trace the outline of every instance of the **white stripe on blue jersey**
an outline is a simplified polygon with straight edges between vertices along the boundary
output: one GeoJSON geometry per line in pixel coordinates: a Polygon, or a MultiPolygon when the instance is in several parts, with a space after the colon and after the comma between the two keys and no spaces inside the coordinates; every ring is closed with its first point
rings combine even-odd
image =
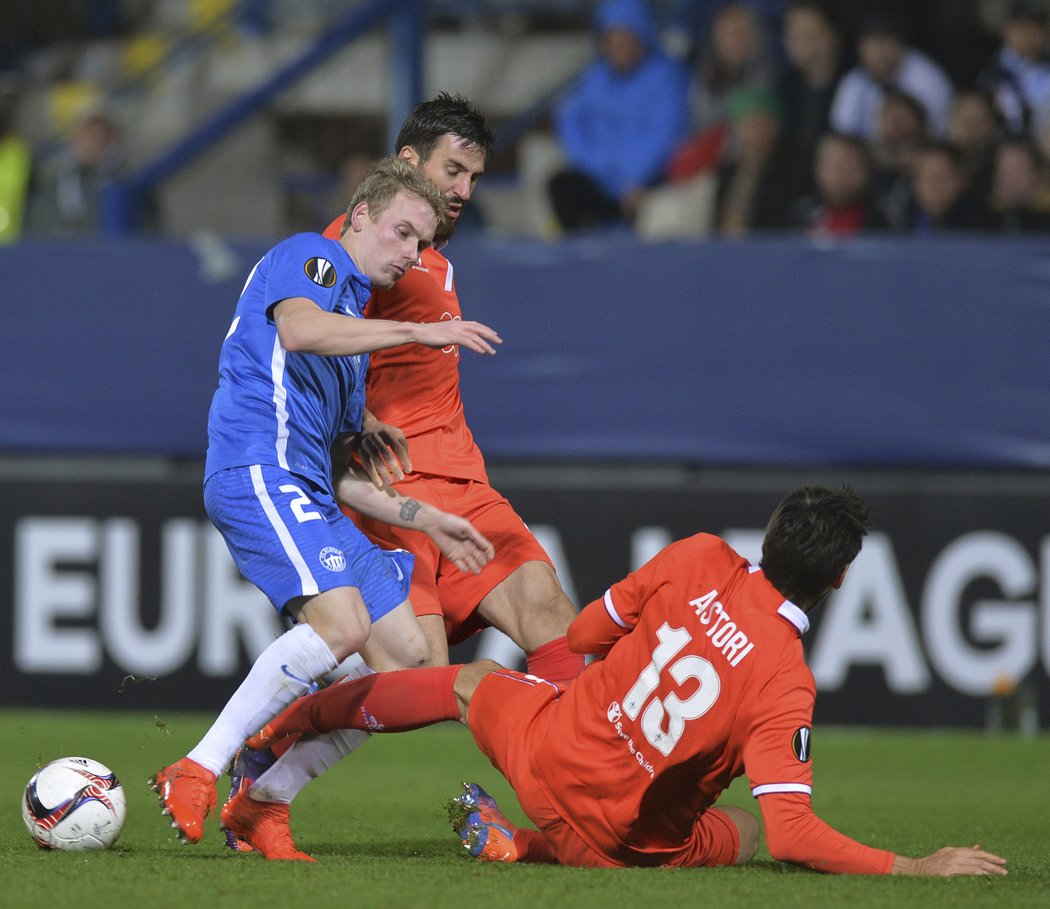
{"type": "Polygon", "coordinates": [[[263,479],[261,465],[251,465],[250,470],[254,491],[285,552],[296,571],[302,585],[302,595],[306,596],[317,595],[319,588],[302,555],[296,546],[291,534],[281,518],[267,490],[263,479]]]}
{"type": "Polygon", "coordinates": [[[275,447],[278,466],[288,470],[287,455],[288,429],[287,392],[284,385],[285,351],[280,342],[280,338],[275,334],[273,350],[271,360],[271,375],[273,383],[273,399],[277,424],[275,447]]]}

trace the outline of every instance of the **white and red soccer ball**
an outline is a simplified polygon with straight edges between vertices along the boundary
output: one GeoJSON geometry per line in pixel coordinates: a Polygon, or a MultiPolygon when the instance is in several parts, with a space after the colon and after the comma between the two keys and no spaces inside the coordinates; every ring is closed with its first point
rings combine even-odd
{"type": "Polygon", "coordinates": [[[36,772],[27,784],[22,801],[22,817],[31,837],[43,849],[57,849],[71,851],[101,850],[112,846],[121,832],[126,816],[126,800],[124,791],[115,774],[102,763],[84,757],[66,757],[51,762],[36,772]]]}

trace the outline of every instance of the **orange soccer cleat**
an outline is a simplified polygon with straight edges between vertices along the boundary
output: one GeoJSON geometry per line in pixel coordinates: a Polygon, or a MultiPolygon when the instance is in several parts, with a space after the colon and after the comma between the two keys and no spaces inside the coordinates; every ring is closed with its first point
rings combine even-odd
{"type": "MultiPolygon", "coordinates": [[[[246,747],[242,747],[237,751],[229,766],[230,790],[225,803],[233,799],[239,792],[249,789],[255,781],[276,762],[276,757],[271,750],[254,751],[246,747]]],[[[251,845],[237,837],[230,829],[223,827],[224,838],[226,846],[233,851],[244,853],[253,851],[251,845]]]]}
{"type": "Polygon", "coordinates": [[[216,806],[215,775],[189,758],[184,758],[175,763],[158,771],[149,781],[152,789],[156,792],[163,807],[162,813],[171,817],[171,825],[178,833],[181,840],[186,843],[196,843],[201,839],[205,820],[216,806]]]}
{"type": "Polygon", "coordinates": [[[231,798],[222,809],[221,820],[224,827],[238,838],[246,843],[266,859],[275,860],[316,862],[313,857],[297,849],[291,834],[289,805],[281,802],[262,802],[251,799],[247,790],[243,789],[231,798]]]}

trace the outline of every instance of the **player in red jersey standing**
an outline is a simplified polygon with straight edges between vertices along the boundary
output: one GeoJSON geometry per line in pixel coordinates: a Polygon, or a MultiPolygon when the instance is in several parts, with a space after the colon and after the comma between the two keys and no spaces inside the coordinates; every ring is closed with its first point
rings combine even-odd
{"type": "MultiPolygon", "coordinates": [[[[399,493],[467,518],[495,547],[495,557],[477,574],[458,570],[423,534],[408,532],[344,508],[366,535],[383,549],[407,549],[415,555],[410,598],[427,641],[430,665],[448,665],[448,643],[458,643],[488,625],[503,631],[526,653],[528,671],[555,681],[571,681],[583,668],[584,658],[568,649],[565,634],[577,611],[563,591],[547,555],[507,500],[490,485],[483,457],[467,425],[459,389],[459,347],[454,345],[422,354],[405,345],[372,355],[367,376],[364,433],[347,441],[346,459],[357,461],[379,487],[389,485],[399,493]]],[[[360,732],[339,731],[295,745],[275,763],[242,751],[231,767],[231,797],[250,788],[252,797],[223,812],[229,846],[243,852],[247,840],[268,858],[296,858],[288,827],[272,823],[266,818],[287,816],[266,806],[287,806],[304,786],[367,739],[360,732]]],[[[398,154],[436,184],[448,201],[449,228],[434,239],[437,247],[448,240],[481,175],[494,140],[479,109],[461,97],[442,94],[417,106],[403,125],[397,140],[398,154]]],[[[451,263],[432,246],[396,284],[396,293],[376,288],[364,312],[366,317],[424,324],[462,319],[451,263]]],[[[360,673],[405,668],[388,662],[357,669],[360,673]]],[[[338,238],[346,217],[340,215],[324,233],[338,238]]]]}
{"type": "Polygon", "coordinates": [[[757,850],[758,824],[749,811],[715,804],[735,777],[746,774],[761,808],[770,855],[823,872],[866,874],[1005,874],[1005,861],[976,847],[948,847],[918,859],[862,845],[826,825],[812,811],[811,725],[816,685],[803,660],[801,636],[809,626],[807,613],[843,580],[869,526],[866,506],[852,491],[806,487],[789,494],[773,512],[765,534],[760,567],[751,565],[719,538],[703,533],[674,543],[586,607],[574,621],[567,636],[574,651],[600,656],[567,688],[487,662],[373,675],[300,699],[250,742],[261,747],[285,733],[317,732],[346,725],[393,733],[452,718],[468,724],[479,747],[508,779],[537,830],[513,827],[482,788],[470,783],[454,802],[458,817],[453,821],[471,854],[489,861],[542,861],[593,867],[730,865],[746,863],[757,850]]]}
{"type": "MultiPolygon", "coordinates": [[[[396,490],[468,518],[495,546],[496,556],[479,576],[456,571],[425,538],[357,514],[354,521],[382,548],[407,548],[417,557],[412,578],[412,601],[430,644],[432,662],[447,663],[447,642],[457,643],[488,624],[504,632],[526,652],[530,672],[554,680],[570,680],[582,670],[583,659],[567,650],[564,633],[577,612],[561,588],[547,555],[507,501],[490,485],[483,457],[467,425],[459,388],[459,349],[456,345],[419,354],[410,344],[373,355],[366,381],[366,404],[373,417],[363,440],[355,440],[355,447],[381,455],[393,449],[403,456],[387,460],[396,490]],[[407,450],[397,434],[399,429],[407,440],[407,450]]],[[[461,319],[452,265],[438,249],[448,240],[483,171],[494,140],[479,110],[463,98],[443,94],[414,108],[397,137],[398,154],[432,180],[448,199],[449,231],[423,252],[418,263],[391,290],[377,289],[365,310],[366,317],[417,323],[461,319]]],[[[343,217],[331,223],[325,235],[339,235],[343,217]]],[[[368,457],[369,464],[382,464],[381,456],[368,457]]]]}

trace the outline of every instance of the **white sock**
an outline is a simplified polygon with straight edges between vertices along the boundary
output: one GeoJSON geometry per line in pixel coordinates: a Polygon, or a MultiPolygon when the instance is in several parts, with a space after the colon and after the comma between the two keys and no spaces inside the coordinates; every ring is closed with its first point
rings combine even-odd
{"type": "MultiPolygon", "coordinates": [[[[290,803],[307,784],[321,775],[370,739],[370,734],[360,730],[342,729],[299,740],[253,783],[249,793],[252,798],[261,801],[272,801],[290,803]]],[[[346,673],[337,680],[336,684],[367,676],[375,673],[361,660],[350,657],[339,666],[346,673]]]]}
{"type": "Polygon", "coordinates": [[[250,798],[257,800],[290,803],[306,785],[368,741],[370,735],[362,730],[340,729],[298,741],[271,767],[256,780],[249,791],[250,798]]]}
{"type": "Polygon", "coordinates": [[[359,654],[354,654],[357,658],[356,663],[352,657],[342,662],[339,668],[343,671],[343,675],[335,679],[335,683],[339,683],[361,678],[376,673],[364,661],[359,654]]]}
{"type": "Polygon", "coordinates": [[[363,658],[360,653],[354,653],[341,662],[334,670],[327,674],[326,679],[329,683],[334,683],[342,680],[347,677],[353,678],[357,678],[373,672],[365,663],[363,658]]]}
{"type": "Polygon", "coordinates": [[[222,772],[243,742],[306,691],[313,680],[322,676],[337,665],[337,661],[323,639],[306,623],[294,627],[273,642],[258,658],[244,680],[227,703],[212,726],[188,757],[217,775],[222,772]]]}

